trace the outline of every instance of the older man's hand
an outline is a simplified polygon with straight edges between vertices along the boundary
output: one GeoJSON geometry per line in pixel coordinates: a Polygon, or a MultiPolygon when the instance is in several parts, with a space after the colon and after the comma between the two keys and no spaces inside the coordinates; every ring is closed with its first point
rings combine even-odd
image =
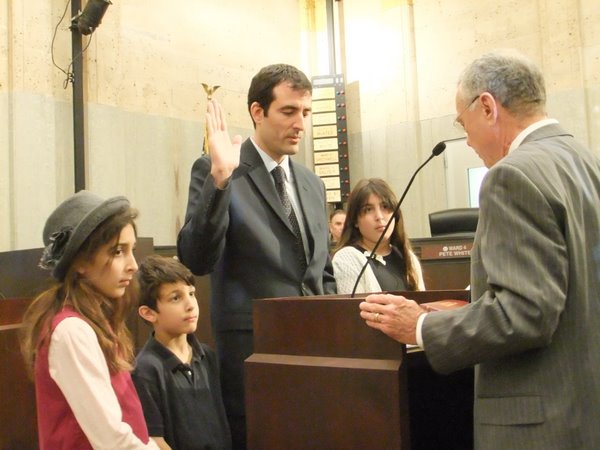
{"type": "Polygon", "coordinates": [[[427,311],[412,300],[404,298],[406,297],[387,294],[374,294],[366,297],[365,301],[360,303],[360,315],[365,320],[367,325],[381,331],[392,338],[402,343],[409,344],[416,344],[416,325],[419,316],[427,311]]]}

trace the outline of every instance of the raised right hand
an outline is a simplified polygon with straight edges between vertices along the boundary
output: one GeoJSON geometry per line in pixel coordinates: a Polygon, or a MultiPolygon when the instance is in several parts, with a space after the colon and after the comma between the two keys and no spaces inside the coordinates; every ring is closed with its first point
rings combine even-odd
{"type": "Polygon", "coordinates": [[[216,100],[212,100],[208,103],[206,117],[209,153],[211,160],[211,174],[217,187],[221,189],[225,187],[233,172],[239,166],[240,156],[240,150],[242,139],[239,134],[230,139],[224,112],[220,104],[216,100]]]}

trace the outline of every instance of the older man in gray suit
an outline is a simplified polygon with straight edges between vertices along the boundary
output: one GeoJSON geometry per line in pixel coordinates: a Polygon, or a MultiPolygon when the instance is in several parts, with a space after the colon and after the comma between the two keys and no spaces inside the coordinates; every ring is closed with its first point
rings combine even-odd
{"type": "Polygon", "coordinates": [[[467,144],[475,150],[490,169],[482,184],[480,196],[480,216],[471,258],[472,303],[462,309],[427,313],[413,301],[397,296],[373,295],[360,305],[362,318],[371,326],[404,343],[420,343],[434,369],[443,374],[476,364],[476,379],[474,412],[476,449],[600,449],[600,161],[560,127],[557,121],[547,118],[545,108],[546,95],[542,74],[531,62],[515,52],[497,51],[475,60],[464,72],[460,80],[456,97],[457,121],[467,132],[467,144]]]}

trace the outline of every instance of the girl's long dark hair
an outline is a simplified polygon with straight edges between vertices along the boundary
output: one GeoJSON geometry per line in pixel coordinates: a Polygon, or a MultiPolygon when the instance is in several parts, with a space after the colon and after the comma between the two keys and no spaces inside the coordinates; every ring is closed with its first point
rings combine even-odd
{"type": "MultiPolygon", "coordinates": [[[[79,314],[94,330],[111,373],[131,369],[133,360],[133,346],[130,334],[126,326],[125,321],[137,297],[137,286],[134,282],[127,288],[123,297],[116,300],[108,298],[101,293],[87,280],[80,276],[72,262],[63,282],[58,283],[38,296],[29,306],[24,316],[21,332],[21,348],[28,371],[32,375],[38,350],[51,335],[51,324],[53,317],[67,305],[79,314]]],[[[138,213],[132,209],[127,207],[104,221],[85,241],[73,261],[92,260],[101,246],[112,241],[116,244],[123,229],[130,224],[135,228],[134,220],[138,213]]]]}
{"type": "MultiPolygon", "coordinates": [[[[396,208],[397,199],[390,187],[384,180],[377,178],[363,179],[358,182],[350,194],[347,207],[347,215],[339,242],[336,247],[335,252],[345,246],[356,245],[360,243],[362,236],[358,227],[358,220],[364,206],[367,202],[371,194],[380,198],[383,204],[392,211],[396,208]]],[[[390,243],[400,251],[404,260],[406,271],[405,283],[408,290],[418,290],[418,276],[411,255],[413,251],[405,231],[402,213],[399,209],[397,213],[394,217],[395,222],[394,230],[390,238],[390,243]]]]}

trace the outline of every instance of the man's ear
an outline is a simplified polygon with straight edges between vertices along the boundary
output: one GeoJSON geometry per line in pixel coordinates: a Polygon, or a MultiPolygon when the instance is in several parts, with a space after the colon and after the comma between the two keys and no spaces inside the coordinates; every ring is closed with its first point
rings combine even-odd
{"type": "Polygon", "coordinates": [[[141,317],[145,320],[151,323],[155,323],[157,319],[158,313],[151,308],[145,305],[143,305],[138,308],[138,312],[141,317]]]}
{"type": "Polygon", "coordinates": [[[482,108],[486,118],[486,120],[495,122],[498,116],[498,109],[499,105],[493,96],[489,92],[485,92],[481,94],[480,100],[482,104],[482,108]]]}
{"type": "Polygon", "coordinates": [[[263,121],[264,115],[264,110],[262,106],[257,102],[253,102],[250,107],[250,112],[251,116],[255,123],[259,123],[263,121]]]}

